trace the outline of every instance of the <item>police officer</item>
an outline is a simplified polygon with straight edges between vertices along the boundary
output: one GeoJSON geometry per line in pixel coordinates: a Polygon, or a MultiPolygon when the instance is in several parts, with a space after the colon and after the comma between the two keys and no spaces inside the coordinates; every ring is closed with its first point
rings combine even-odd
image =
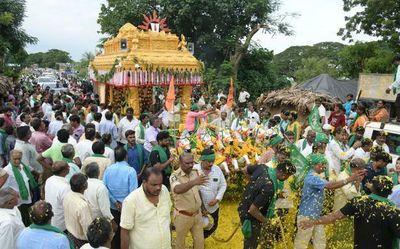
{"type": "Polygon", "coordinates": [[[209,177],[198,174],[197,170],[193,169],[194,163],[194,159],[192,153],[185,152],[179,157],[180,164],[180,168],[172,173],[170,180],[175,207],[174,218],[174,222],[176,233],[176,249],[185,249],[185,238],[188,232],[191,231],[193,239],[194,249],[204,249],[204,239],[202,217],[201,208],[202,202],[199,191],[199,186],[207,183],[209,177]]]}

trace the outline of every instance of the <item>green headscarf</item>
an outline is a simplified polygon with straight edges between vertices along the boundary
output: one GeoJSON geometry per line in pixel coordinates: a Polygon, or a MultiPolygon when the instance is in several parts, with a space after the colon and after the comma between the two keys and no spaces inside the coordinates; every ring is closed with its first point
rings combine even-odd
{"type": "Polygon", "coordinates": [[[329,143],[329,139],[327,135],[323,133],[317,133],[315,140],[316,145],[317,144],[319,143],[323,143],[328,144],[329,143]]]}
{"type": "Polygon", "coordinates": [[[283,139],[278,135],[277,135],[273,137],[265,144],[265,146],[269,146],[271,147],[281,143],[283,139]]]}
{"type": "Polygon", "coordinates": [[[309,160],[310,165],[313,166],[314,166],[318,164],[327,164],[328,162],[324,155],[322,154],[310,154],[308,158],[309,160]]]}

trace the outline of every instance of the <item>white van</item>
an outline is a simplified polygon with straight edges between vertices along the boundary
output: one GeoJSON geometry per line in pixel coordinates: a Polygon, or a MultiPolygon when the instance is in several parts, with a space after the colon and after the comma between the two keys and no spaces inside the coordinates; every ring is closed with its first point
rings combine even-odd
{"type": "Polygon", "coordinates": [[[388,164],[387,168],[389,170],[395,167],[396,160],[400,156],[396,154],[396,149],[400,144],[400,125],[398,124],[391,123],[371,122],[367,122],[365,128],[365,130],[364,137],[372,139],[373,141],[376,139],[378,132],[383,131],[387,132],[388,135],[386,140],[386,144],[388,145],[390,153],[393,159],[392,164],[388,164]]]}

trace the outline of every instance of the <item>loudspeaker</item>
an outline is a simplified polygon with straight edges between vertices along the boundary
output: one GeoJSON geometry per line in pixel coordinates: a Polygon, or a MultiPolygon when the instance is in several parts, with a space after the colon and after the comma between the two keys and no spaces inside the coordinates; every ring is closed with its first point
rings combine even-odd
{"type": "Polygon", "coordinates": [[[121,50],[126,50],[127,48],[127,40],[126,39],[122,39],[121,38],[120,45],[121,50]]]}
{"type": "Polygon", "coordinates": [[[194,43],[189,42],[187,45],[189,53],[190,52],[193,56],[194,52],[194,43]]]}

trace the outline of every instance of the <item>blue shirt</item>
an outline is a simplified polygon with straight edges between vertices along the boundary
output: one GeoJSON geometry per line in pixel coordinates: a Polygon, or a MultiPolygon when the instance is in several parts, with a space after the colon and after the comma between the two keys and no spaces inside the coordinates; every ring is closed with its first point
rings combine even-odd
{"type": "MultiPolygon", "coordinates": [[[[136,172],[141,172],[141,166],[139,160],[139,151],[137,148],[137,146],[141,146],[141,145],[136,144],[135,147],[131,147],[127,146],[128,160],[127,160],[129,165],[134,168],[136,172]]],[[[142,153],[144,152],[144,149],[142,145],[142,153]]],[[[144,160],[144,155],[142,155],[142,156],[144,160]]]]}
{"type": "Polygon", "coordinates": [[[346,116],[349,116],[351,109],[351,107],[354,102],[353,100],[349,101],[348,101],[343,104],[343,108],[344,106],[346,116]]]}
{"type": "Polygon", "coordinates": [[[69,241],[66,235],[45,230],[41,229],[32,229],[28,227],[23,230],[20,234],[17,240],[16,245],[17,249],[70,249],[69,241]]]}
{"type": "Polygon", "coordinates": [[[110,120],[103,120],[105,121],[101,121],[99,125],[99,133],[102,137],[102,135],[107,133],[111,134],[112,140],[111,147],[114,148],[117,146],[117,142],[116,141],[118,137],[118,134],[116,125],[110,120]]]}
{"type": "Polygon", "coordinates": [[[116,209],[115,204],[118,200],[121,204],[127,196],[134,190],[138,187],[137,175],[135,169],[131,167],[126,161],[120,161],[122,162],[117,162],[109,166],[105,171],[103,178],[104,183],[107,188],[109,192],[110,204],[111,209],[116,209]]]}
{"type": "Polygon", "coordinates": [[[304,180],[304,184],[302,194],[299,210],[299,215],[305,216],[309,218],[315,219],[320,217],[323,208],[324,196],[324,189],[328,181],[322,179],[313,169],[306,176],[304,180]]]}

